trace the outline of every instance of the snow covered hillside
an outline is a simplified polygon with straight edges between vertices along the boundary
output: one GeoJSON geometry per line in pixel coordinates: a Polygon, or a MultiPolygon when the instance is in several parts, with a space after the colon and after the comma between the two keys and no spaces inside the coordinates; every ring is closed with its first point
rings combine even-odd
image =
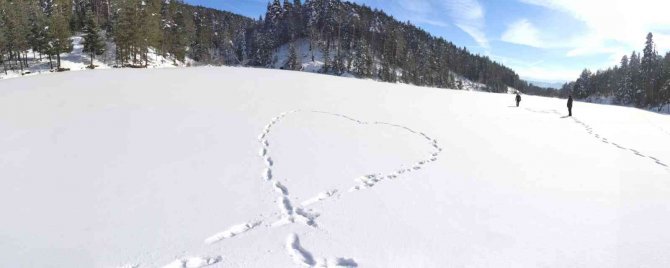
{"type": "Polygon", "coordinates": [[[0,267],[528,267],[668,267],[670,263],[670,211],[670,117],[631,108],[575,102],[573,118],[566,117],[565,100],[524,96],[520,108],[513,107],[513,95],[436,89],[279,70],[203,67],[176,69],[117,69],[0,80],[0,212],[0,267]]]}
{"type": "MultiPolygon", "coordinates": [[[[276,49],[273,54],[274,63],[269,67],[276,69],[285,69],[290,58],[290,48],[292,44],[294,46],[297,58],[297,62],[300,66],[299,70],[304,72],[321,73],[323,72],[324,62],[324,54],[321,49],[313,46],[311,50],[309,39],[303,38],[296,41],[285,44],[276,49]]],[[[452,72],[455,83],[460,90],[477,91],[486,91],[487,86],[486,85],[469,80],[465,77],[452,72]]],[[[375,59],[373,65],[376,70],[380,70],[382,67],[379,59],[375,59]]],[[[333,49],[329,55],[331,60],[335,58],[338,52],[333,49]]],[[[355,78],[356,76],[350,73],[346,72],[340,75],[342,76],[355,78]]],[[[396,76],[402,77],[402,69],[396,69],[396,76]]],[[[517,92],[514,89],[512,93],[517,92]]]]}

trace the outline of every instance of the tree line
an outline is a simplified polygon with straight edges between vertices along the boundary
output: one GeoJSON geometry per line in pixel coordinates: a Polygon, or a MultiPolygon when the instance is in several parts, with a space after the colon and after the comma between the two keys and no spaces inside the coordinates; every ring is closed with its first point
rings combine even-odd
{"type": "Polygon", "coordinates": [[[247,28],[253,24],[253,20],[227,12],[187,5],[179,0],[166,1],[162,0],[0,0],[0,62],[5,70],[24,70],[32,63],[47,58],[55,70],[61,69],[60,58],[61,54],[71,52],[73,48],[70,38],[77,33],[82,35],[84,50],[92,58],[110,49],[114,51],[115,65],[125,67],[144,67],[148,66],[150,52],[163,56],[171,56],[176,61],[184,61],[187,56],[203,62],[217,62],[223,64],[239,64],[239,61],[234,61],[236,48],[232,43],[240,43],[247,28]]]}
{"type": "Polygon", "coordinates": [[[459,77],[486,85],[486,91],[507,92],[509,86],[521,91],[545,94],[550,91],[532,85],[521,79],[513,70],[482,55],[476,55],[440,37],[433,36],[409,22],[401,22],[380,10],[340,0],[271,0],[264,16],[254,19],[208,8],[188,5],[176,0],[0,0],[0,61],[5,69],[25,69],[29,64],[28,53],[54,60],[53,68],[60,68],[59,55],[72,50],[70,38],[75,32],[83,35],[84,50],[93,58],[108,49],[114,51],[115,65],[126,67],[147,67],[152,51],[157,55],[169,55],[179,62],[188,57],[199,63],[269,67],[281,64],[283,68],[298,70],[303,66],[295,44],[297,40],[308,40],[312,55],[318,51],[323,61],[322,73],[337,74],[350,73],[357,76],[385,81],[446,88],[460,88],[459,77]],[[278,63],[277,50],[287,43],[289,47],[288,61],[278,63]]]}
{"type": "MultiPolygon", "coordinates": [[[[248,48],[254,53],[247,55],[248,64],[256,66],[269,66],[277,63],[273,52],[280,45],[293,42],[302,38],[310,41],[310,49],[322,52],[324,65],[321,72],[339,74],[346,72],[362,77],[379,79],[383,81],[408,83],[417,85],[450,88],[460,88],[456,75],[486,85],[486,90],[493,92],[507,92],[509,86],[522,91],[543,89],[531,85],[519,77],[513,70],[494,61],[487,57],[471,53],[465,48],[460,48],[441,37],[433,36],[409,22],[401,22],[380,10],[340,0],[282,1],[274,0],[268,4],[265,16],[258,19],[250,30],[247,40],[248,48]]],[[[289,58],[284,67],[288,69],[300,69],[295,46],[289,45],[289,58]]]]}
{"type": "Polygon", "coordinates": [[[630,56],[624,54],[619,65],[603,70],[599,70],[594,73],[587,69],[583,70],[579,78],[575,81],[564,84],[560,91],[560,95],[565,96],[571,94],[578,99],[607,99],[615,104],[635,106],[641,108],[655,108],[659,110],[670,103],[670,51],[663,56],[656,51],[653,34],[648,33],[645,44],[642,54],[634,50],[630,56]]]}

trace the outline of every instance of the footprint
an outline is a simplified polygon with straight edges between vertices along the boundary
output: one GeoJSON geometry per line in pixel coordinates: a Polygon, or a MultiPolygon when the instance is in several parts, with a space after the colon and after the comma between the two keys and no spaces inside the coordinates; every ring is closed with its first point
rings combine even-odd
{"type": "Polygon", "coordinates": [[[286,247],[288,254],[293,260],[296,264],[301,265],[307,267],[358,267],[358,263],[354,259],[348,258],[337,257],[333,258],[315,258],[312,253],[305,249],[301,244],[298,236],[294,233],[288,235],[286,243],[286,247]]]}
{"type": "Polygon", "coordinates": [[[286,248],[288,252],[289,256],[291,256],[295,263],[308,267],[312,267],[316,265],[314,258],[311,253],[306,250],[301,246],[299,238],[296,234],[290,234],[287,239],[286,244],[286,248]]]}
{"type": "Polygon", "coordinates": [[[278,201],[279,207],[283,215],[289,217],[293,215],[293,207],[288,197],[286,196],[281,196],[278,201]]]}
{"type": "Polygon", "coordinates": [[[178,259],[163,267],[164,268],[199,268],[209,266],[221,262],[223,258],[220,256],[216,256],[214,257],[190,257],[186,258],[178,259]]]}
{"type": "Polygon", "coordinates": [[[263,173],[263,178],[267,181],[268,181],[272,180],[273,176],[272,178],[272,170],[270,168],[266,168],[263,173]]]}
{"type": "Polygon", "coordinates": [[[274,183],[273,185],[276,191],[281,194],[285,196],[288,195],[288,189],[278,181],[274,181],[274,183]]]}
{"type": "Polygon", "coordinates": [[[317,213],[312,213],[308,212],[301,208],[296,208],[294,211],[294,216],[293,221],[297,221],[311,227],[317,227],[316,221],[315,220],[321,215],[317,213]]]}
{"type": "Polygon", "coordinates": [[[241,224],[233,226],[226,230],[213,235],[204,240],[206,244],[212,244],[220,241],[225,239],[234,237],[251,230],[255,228],[260,225],[263,221],[256,221],[258,222],[253,222],[241,224]]]}
{"type": "Polygon", "coordinates": [[[335,189],[334,190],[326,191],[320,193],[314,197],[310,198],[306,200],[301,203],[301,206],[306,207],[319,202],[321,201],[329,198],[336,194],[339,190],[335,189]]]}

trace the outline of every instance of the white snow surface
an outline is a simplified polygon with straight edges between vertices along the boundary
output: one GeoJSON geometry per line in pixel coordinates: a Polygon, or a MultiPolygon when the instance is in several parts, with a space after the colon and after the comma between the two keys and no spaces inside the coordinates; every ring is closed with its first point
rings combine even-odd
{"type": "Polygon", "coordinates": [[[575,102],[574,117],[566,117],[565,100],[526,96],[517,109],[511,95],[426,88],[289,71],[223,67],[202,67],[177,69],[115,69],[76,73],[71,72],[0,81],[0,254],[1,267],[670,267],[670,117],[632,108],[575,102]]]}

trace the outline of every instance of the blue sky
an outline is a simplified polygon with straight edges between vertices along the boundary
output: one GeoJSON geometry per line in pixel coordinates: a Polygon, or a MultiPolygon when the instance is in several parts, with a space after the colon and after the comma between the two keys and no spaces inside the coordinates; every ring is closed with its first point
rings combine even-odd
{"type": "MultiPolygon", "coordinates": [[[[464,46],[473,52],[485,55],[512,68],[525,79],[549,82],[562,82],[576,79],[583,68],[598,69],[612,66],[618,62],[624,54],[642,50],[647,32],[654,32],[658,52],[662,54],[670,50],[670,15],[666,15],[670,7],[670,1],[644,0],[352,0],[357,3],[380,9],[400,20],[409,21],[435,35],[443,37],[459,46],[464,46]]],[[[255,18],[264,13],[268,0],[185,0],[186,2],[225,10],[255,18]]]]}

